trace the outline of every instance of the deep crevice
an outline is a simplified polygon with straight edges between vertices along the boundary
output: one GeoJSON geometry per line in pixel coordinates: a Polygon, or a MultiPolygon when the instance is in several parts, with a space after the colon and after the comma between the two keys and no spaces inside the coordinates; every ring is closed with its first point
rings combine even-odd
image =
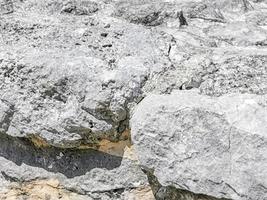
{"type": "Polygon", "coordinates": [[[122,157],[111,155],[106,153],[91,149],[64,149],[53,147],[47,147],[39,148],[35,146],[29,139],[23,138],[16,138],[0,132],[0,156],[5,158],[15,163],[20,166],[24,163],[29,166],[42,168],[50,172],[59,173],[64,174],[66,177],[71,178],[83,175],[95,168],[103,168],[111,170],[120,166],[121,165],[122,157]]]}

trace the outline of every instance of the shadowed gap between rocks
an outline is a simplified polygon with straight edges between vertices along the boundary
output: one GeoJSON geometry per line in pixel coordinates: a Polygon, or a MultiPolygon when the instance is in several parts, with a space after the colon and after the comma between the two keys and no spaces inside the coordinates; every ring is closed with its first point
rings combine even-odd
{"type": "Polygon", "coordinates": [[[0,156],[1,156],[19,165],[25,164],[33,167],[37,167],[42,168],[50,172],[59,173],[64,174],[66,177],[71,178],[83,175],[95,168],[103,168],[111,170],[120,166],[121,165],[122,157],[112,155],[91,149],[86,149],[82,150],[78,149],[64,149],[52,147],[43,147],[41,148],[34,146],[32,142],[27,139],[23,138],[17,138],[9,136],[3,133],[0,133],[0,156]]]}

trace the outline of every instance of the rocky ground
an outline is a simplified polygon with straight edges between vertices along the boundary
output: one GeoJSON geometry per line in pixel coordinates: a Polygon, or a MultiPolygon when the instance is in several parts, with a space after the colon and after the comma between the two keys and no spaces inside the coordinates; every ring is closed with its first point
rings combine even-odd
{"type": "Polygon", "coordinates": [[[0,200],[7,200],[86,200],[94,199],[113,200],[215,200],[222,199],[245,200],[267,200],[267,12],[267,0],[0,0],[0,173],[0,200]]]}

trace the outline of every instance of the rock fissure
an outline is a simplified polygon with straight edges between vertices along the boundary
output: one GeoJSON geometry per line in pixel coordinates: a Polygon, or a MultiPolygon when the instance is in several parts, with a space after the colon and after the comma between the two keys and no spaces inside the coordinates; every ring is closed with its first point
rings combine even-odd
{"type": "MultiPolygon", "coordinates": [[[[84,174],[94,168],[103,168],[112,169],[120,166],[122,158],[118,155],[112,155],[105,152],[105,150],[109,151],[109,148],[100,147],[103,151],[103,152],[95,150],[91,147],[87,148],[83,147],[79,150],[80,149],[62,149],[49,146],[40,146],[39,140],[38,143],[39,147],[35,147],[29,140],[25,139],[15,138],[1,134],[1,140],[0,155],[5,158],[11,160],[19,165],[25,163],[29,165],[46,169],[48,171],[61,173],[68,177],[73,177],[84,174]]],[[[122,152],[117,152],[118,154],[122,152]]]]}

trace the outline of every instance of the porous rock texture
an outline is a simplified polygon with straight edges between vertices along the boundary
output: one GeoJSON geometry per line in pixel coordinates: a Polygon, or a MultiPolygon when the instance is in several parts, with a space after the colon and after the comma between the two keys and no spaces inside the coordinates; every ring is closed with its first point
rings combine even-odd
{"type": "Polygon", "coordinates": [[[267,2],[263,0],[0,0],[0,186],[0,199],[143,199],[147,200],[158,199],[227,199],[262,200],[266,198],[266,123],[267,65],[267,2]]]}

